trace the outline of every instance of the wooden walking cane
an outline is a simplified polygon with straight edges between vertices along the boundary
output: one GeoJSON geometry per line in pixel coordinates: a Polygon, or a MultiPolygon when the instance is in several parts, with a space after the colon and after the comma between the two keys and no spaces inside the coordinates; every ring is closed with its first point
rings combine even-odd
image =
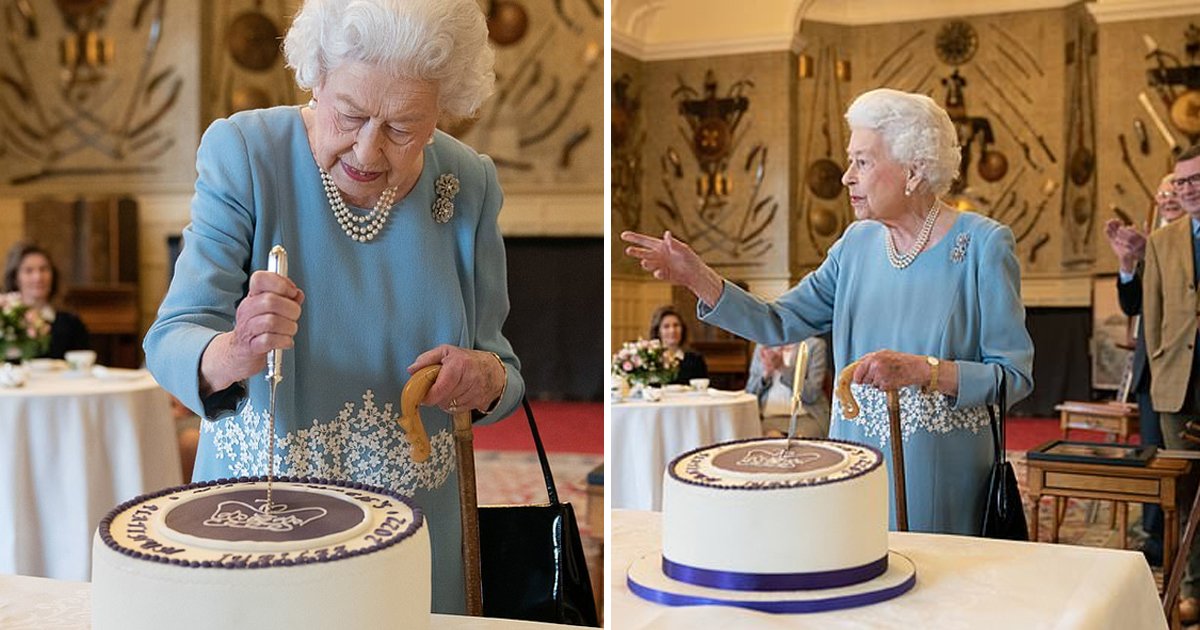
{"type": "MultiPolygon", "coordinates": [[[[889,415],[894,497],[895,501],[897,531],[908,531],[905,472],[900,411],[899,394],[898,390],[886,390],[888,414],[889,415]]],[[[860,412],[860,408],[851,391],[850,385],[854,372],[858,365],[856,361],[844,367],[838,377],[836,394],[841,404],[844,418],[851,419],[857,417],[860,412]]]]}
{"type": "MultiPolygon", "coordinates": [[[[454,437],[459,481],[462,534],[462,549],[467,615],[482,616],[482,601],[478,512],[473,447],[473,435],[470,410],[453,413],[454,437]]],[[[414,462],[424,461],[430,456],[431,450],[428,437],[419,415],[418,407],[435,381],[440,371],[441,365],[432,365],[421,369],[411,376],[401,392],[401,416],[399,421],[412,448],[412,458],[414,462]]]]}

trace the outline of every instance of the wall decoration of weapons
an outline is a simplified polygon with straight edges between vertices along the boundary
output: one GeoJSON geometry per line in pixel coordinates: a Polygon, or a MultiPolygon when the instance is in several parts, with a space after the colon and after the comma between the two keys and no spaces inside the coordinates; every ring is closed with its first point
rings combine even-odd
{"type": "Polygon", "coordinates": [[[23,187],[45,184],[60,190],[63,180],[97,182],[108,176],[118,176],[126,182],[139,175],[185,179],[193,177],[189,166],[181,176],[171,164],[188,164],[194,120],[188,120],[180,104],[188,98],[187,82],[176,64],[190,55],[185,46],[195,38],[181,37],[187,23],[198,24],[194,7],[167,7],[166,0],[95,0],[80,2],[41,0],[0,0],[2,18],[0,73],[0,186],[23,187]],[[162,40],[173,35],[180,43],[168,51],[162,40]]]}
{"type": "MultiPolygon", "coordinates": [[[[1063,264],[1069,266],[1090,264],[1095,259],[1091,247],[1093,233],[1096,228],[1096,205],[1097,195],[1095,138],[1096,134],[1096,93],[1095,60],[1098,50],[1098,34],[1093,27],[1082,21],[1078,25],[1075,38],[1066,44],[1066,63],[1069,86],[1068,90],[1066,175],[1064,182],[1064,201],[1061,211],[1060,222],[1066,237],[1063,264]]],[[[1031,248],[1030,257],[1037,255],[1031,248]]]]}
{"type": "Polygon", "coordinates": [[[206,3],[206,10],[212,12],[208,22],[214,25],[206,51],[206,78],[204,126],[214,120],[244,110],[299,103],[306,99],[295,85],[292,73],[285,66],[282,51],[282,40],[290,18],[297,8],[295,0],[220,0],[214,3],[206,3]]]}
{"type": "MultiPolygon", "coordinates": [[[[1188,144],[1194,144],[1200,141],[1200,28],[1194,23],[1190,23],[1184,34],[1186,63],[1178,56],[1160,49],[1154,39],[1148,35],[1143,36],[1149,51],[1147,57],[1153,64],[1153,68],[1147,71],[1148,83],[1168,111],[1171,124],[1188,138],[1188,144]]],[[[1178,146],[1167,131],[1166,135],[1174,148],[1178,146]]],[[[1155,113],[1156,124],[1162,122],[1155,113]]],[[[1154,112],[1153,107],[1147,107],[1149,111],[1154,112]]]]}
{"type": "Polygon", "coordinates": [[[619,228],[637,231],[640,227],[641,209],[642,159],[641,152],[646,137],[642,125],[640,89],[637,93],[632,85],[633,79],[627,74],[623,74],[613,82],[611,90],[610,122],[611,168],[611,207],[615,218],[620,218],[619,228]]]}
{"type": "Polygon", "coordinates": [[[808,107],[801,110],[808,113],[802,159],[804,184],[800,192],[801,213],[804,224],[804,232],[819,256],[823,255],[853,219],[852,211],[842,195],[843,188],[841,180],[844,168],[840,159],[845,149],[847,138],[841,116],[843,107],[840,84],[849,81],[848,60],[839,60],[833,46],[825,45],[819,48],[811,73],[801,66],[800,76],[802,83],[811,78],[811,93],[807,100],[808,107]],[[834,160],[834,146],[839,159],[834,160]],[[839,62],[844,70],[839,72],[839,62]]]}
{"type": "Polygon", "coordinates": [[[475,120],[442,120],[438,126],[492,157],[508,186],[557,184],[598,188],[603,180],[603,15],[602,6],[595,0],[483,0],[481,5],[488,17],[489,36],[496,49],[496,91],[475,120]]]}
{"type": "Polygon", "coordinates": [[[752,144],[742,159],[737,152],[751,126],[747,116],[751,101],[746,93],[754,87],[750,79],[735,80],[722,95],[715,74],[711,69],[706,72],[702,92],[692,87],[681,77],[671,97],[677,102],[677,111],[685,124],[677,128],[692,159],[686,163],[674,146],[668,145],[660,158],[663,197],[656,200],[658,222],[662,228],[671,230],[717,267],[757,267],[763,264],[759,258],[774,246],[764,233],[778,214],[779,204],[772,195],[765,195],[762,190],[768,153],[765,143],[752,144]],[[739,188],[746,179],[748,184],[745,191],[739,188]]]}
{"type": "MultiPolygon", "coordinates": [[[[1046,70],[1027,37],[1018,36],[1001,18],[948,19],[933,27],[916,29],[874,60],[866,88],[887,87],[926,94],[941,102],[956,124],[963,149],[962,171],[948,199],[962,210],[982,212],[1010,226],[1028,263],[1035,264],[1054,231],[1041,224],[1047,207],[1063,198],[1064,185],[1056,179],[1059,157],[1049,139],[1056,137],[1046,115],[1039,115],[1034,95],[1046,87],[1046,70]],[[933,54],[921,52],[926,45],[933,54]]],[[[1088,108],[1073,124],[1076,133],[1072,137],[1078,169],[1075,175],[1084,185],[1094,187],[1094,102],[1089,98],[1085,104],[1078,95],[1093,89],[1094,81],[1089,77],[1071,103],[1088,108]]],[[[1093,225],[1093,213],[1083,211],[1093,204],[1080,202],[1077,210],[1085,220],[1078,228],[1093,225]]],[[[1075,239],[1077,247],[1088,243],[1081,228],[1075,239]]]]}

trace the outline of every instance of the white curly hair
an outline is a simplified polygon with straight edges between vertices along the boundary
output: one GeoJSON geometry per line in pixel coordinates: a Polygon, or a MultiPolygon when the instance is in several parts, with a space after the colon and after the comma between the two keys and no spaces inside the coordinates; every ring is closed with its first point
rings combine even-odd
{"type": "Polygon", "coordinates": [[[494,89],[494,52],[489,44],[485,17],[475,0],[305,0],[285,38],[283,47],[288,66],[293,69],[298,85],[307,91],[319,86],[329,72],[348,60],[371,63],[390,69],[395,75],[436,82],[439,89],[439,111],[454,117],[467,117],[475,114],[494,89]]]}
{"type": "Polygon", "coordinates": [[[882,88],[865,92],[852,102],[846,112],[845,118],[851,129],[860,128],[873,130],[880,134],[893,159],[915,170],[936,196],[948,192],[959,171],[962,157],[956,128],[946,111],[925,95],[882,88]]]}

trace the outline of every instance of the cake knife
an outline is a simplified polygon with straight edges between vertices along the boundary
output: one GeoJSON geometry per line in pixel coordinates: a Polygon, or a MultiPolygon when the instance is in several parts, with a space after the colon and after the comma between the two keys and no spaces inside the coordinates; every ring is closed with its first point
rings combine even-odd
{"type": "MultiPolygon", "coordinates": [[[[267,356],[266,379],[270,386],[269,403],[269,416],[267,432],[267,454],[268,462],[266,511],[270,513],[272,504],[272,482],[274,475],[274,462],[275,456],[274,449],[276,406],[276,387],[282,379],[282,349],[272,349],[267,356]]],[[[287,252],[282,246],[277,244],[269,251],[267,271],[279,274],[286,278],[288,274],[287,252]]]]}
{"type": "Polygon", "coordinates": [[[803,412],[802,394],[809,356],[809,348],[804,342],[800,342],[797,347],[797,352],[792,386],[791,409],[791,416],[787,440],[786,450],[791,448],[792,442],[796,435],[799,415],[803,412]]]}

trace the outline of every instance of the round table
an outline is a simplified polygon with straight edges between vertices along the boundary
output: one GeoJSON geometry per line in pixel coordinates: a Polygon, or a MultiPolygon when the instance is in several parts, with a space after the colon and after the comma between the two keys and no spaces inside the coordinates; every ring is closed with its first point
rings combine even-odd
{"type": "Polygon", "coordinates": [[[608,457],[610,463],[611,505],[613,509],[661,510],[661,489],[663,472],[670,460],[689,450],[725,441],[762,436],[757,397],[747,393],[710,390],[706,392],[665,392],[661,401],[630,400],[612,403],[610,419],[611,442],[608,457]]]}
{"type": "Polygon", "coordinates": [[[111,369],[86,374],[63,371],[32,372],[23,388],[0,388],[0,572],[81,581],[90,579],[91,537],[100,519],[117,504],[141,494],[181,482],[180,461],[175,427],[167,395],[146,371],[111,369]]]}

